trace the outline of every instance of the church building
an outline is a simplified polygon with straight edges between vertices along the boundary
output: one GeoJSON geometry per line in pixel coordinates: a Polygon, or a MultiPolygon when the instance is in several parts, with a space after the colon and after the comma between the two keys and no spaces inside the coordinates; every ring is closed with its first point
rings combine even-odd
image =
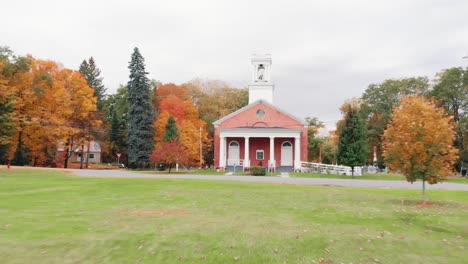
{"type": "Polygon", "coordinates": [[[271,80],[271,67],[272,63],[271,56],[267,55],[252,55],[252,81],[249,87],[249,104],[242,108],[214,122],[215,131],[214,136],[214,165],[221,170],[245,169],[256,166],[268,167],[269,171],[288,171],[299,170],[301,166],[301,161],[307,161],[308,138],[307,127],[304,121],[280,109],[273,104],[274,85],[271,80]]]}

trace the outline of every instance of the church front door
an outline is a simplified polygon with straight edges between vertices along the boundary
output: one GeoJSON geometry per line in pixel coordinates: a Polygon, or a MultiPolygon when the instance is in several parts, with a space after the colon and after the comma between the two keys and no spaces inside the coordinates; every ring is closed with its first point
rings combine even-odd
{"type": "Polygon", "coordinates": [[[292,166],[293,164],[293,150],[292,145],[290,142],[286,141],[284,142],[283,143],[281,149],[281,166],[292,166]]]}

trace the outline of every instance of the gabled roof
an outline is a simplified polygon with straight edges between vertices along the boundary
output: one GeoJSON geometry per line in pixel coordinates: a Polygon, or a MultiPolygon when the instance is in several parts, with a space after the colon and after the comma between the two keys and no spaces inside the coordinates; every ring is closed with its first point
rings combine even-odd
{"type": "MultiPolygon", "coordinates": [[[[90,148],[89,152],[101,152],[101,147],[99,143],[95,141],[90,141],[89,144],[90,148]]],[[[65,151],[65,143],[63,142],[59,142],[58,146],[57,151],[65,151]]],[[[81,144],[77,145],[70,151],[79,152],[81,151],[81,144]]],[[[83,144],[83,151],[86,152],[88,151],[88,144],[83,144]]]]}
{"type": "Polygon", "coordinates": [[[281,109],[266,101],[262,100],[257,100],[246,106],[218,120],[217,120],[212,123],[214,126],[218,125],[234,116],[235,116],[261,103],[265,104],[273,109],[278,111],[303,124],[306,125],[305,121],[295,116],[288,113],[281,109]]]}

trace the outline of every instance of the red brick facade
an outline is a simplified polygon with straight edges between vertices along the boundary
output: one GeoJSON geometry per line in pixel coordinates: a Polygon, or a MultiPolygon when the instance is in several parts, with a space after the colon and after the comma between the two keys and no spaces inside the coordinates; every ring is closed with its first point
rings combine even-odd
{"type": "Polygon", "coordinates": [[[225,156],[226,160],[232,159],[229,156],[229,146],[231,142],[236,141],[239,143],[239,160],[250,160],[249,166],[267,166],[270,159],[270,146],[273,139],[275,167],[284,166],[282,163],[282,144],[287,141],[292,144],[292,156],[293,166],[297,167],[296,161],[307,161],[308,145],[307,128],[303,122],[268,103],[261,101],[257,101],[215,122],[214,147],[214,163],[216,167],[225,168],[227,163],[222,164],[220,154],[225,156]],[[249,154],[247,158],[245,157],[246,137],[249,137],[249,154]],[[220,150],[221,146],[221,136],[225,137],[225,150],[223,154],[220,150]],[[264,152],[263,159],[257,159],[257,149],[264,152]],[[300,151],[296,152],[296,144],[300,144],[300,151]],[[264,115],[258,114],[258,110],[263,110],[264,115]],[[301,157],[295,157],[298,152],[301,157]],[[295,141],[298,137],[298,142],[295,141]]]}

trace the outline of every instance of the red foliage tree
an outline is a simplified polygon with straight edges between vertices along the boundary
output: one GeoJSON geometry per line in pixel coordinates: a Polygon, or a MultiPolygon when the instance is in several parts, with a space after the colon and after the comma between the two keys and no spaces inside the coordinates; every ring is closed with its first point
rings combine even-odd
{"type": "Polygon", "coordinates": [[[188,160],[187,149],[182,145],[176,141],[170,141],[166,142],[161,142],[161,147],[155,150],[149,158],[154,162],[159,163],[163,163],[169,166],[169,174],[172,167],[178,164],[186,164],[188,160]]]}

